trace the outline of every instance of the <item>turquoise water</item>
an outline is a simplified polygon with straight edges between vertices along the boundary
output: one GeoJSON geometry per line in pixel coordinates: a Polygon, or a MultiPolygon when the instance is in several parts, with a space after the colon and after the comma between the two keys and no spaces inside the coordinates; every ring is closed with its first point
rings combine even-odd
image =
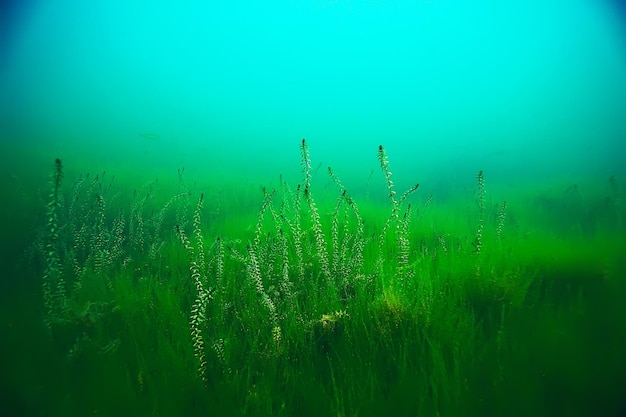
{"type": "Polygon", "coordinates": [[[396,171],[406,178],[457,180],[482,169],[510,183],[550,176],[605,175],[622,167],[624,133],[623,110],[626,104],[626,56],[623,52],[625,30],[614,3],[599,1],[529,1],[513,4],[484,1],[355,1],[191,2],[108,2],[99,4],[59,0],[52,2],[27,2],[14,6],[5,32],[0,77],[1,137],[6,156],[17,144],[30,147],[24,158],[6,158],[6,169],[16,175],[41,163],[40,156],[64,158],[68,167],[82,165],[103,169],[132,165],[148,172],[187,167],[216,175],[269,176],[288,171],[299,138],[309,138],[314,156],[344,173],[345,182],[368,176],[378,144],[383,143],[395,157],[396,171]]]}

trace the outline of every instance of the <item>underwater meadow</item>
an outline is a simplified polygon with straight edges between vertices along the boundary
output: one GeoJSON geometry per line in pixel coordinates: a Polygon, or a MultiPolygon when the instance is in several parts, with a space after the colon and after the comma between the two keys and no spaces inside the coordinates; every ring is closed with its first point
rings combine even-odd
{"type": "Polygon", "coordinates": [[[315,0],[145,1],[6,0],[0,6],[0,417],[626,417],[626,30],[626,6],[619,0],[315,0]]]}
{"type": "Polygon", "coordinates": [[[420,183],[399,190],[393,173],[393,158],[382,145],[371,151],[378,169],[355,196],[332,167],[318,167],[304,138],[292,154],[301,178],[292,184],[281,176],[263,186],[200,184],[181,168],[169,178],[129,187],[132,182],[103,171],[67,175],[62,159],[50,160],[49,176],[29,205],[35,205],[32,229],[17,263],[19,278],[30,290],[3,304],[4,364],[9,385],[4,388],[6,415],[83,416],[87,415],[184,416],[504,416],[621,416],[626,410],[624,399],[626,330],[624,223],[624,183],[612,176],[602,183],[516,191],[505,199],[490,190],[489,173],[477,171],[470,187],[444,199],[422,193],[420,183]]]}

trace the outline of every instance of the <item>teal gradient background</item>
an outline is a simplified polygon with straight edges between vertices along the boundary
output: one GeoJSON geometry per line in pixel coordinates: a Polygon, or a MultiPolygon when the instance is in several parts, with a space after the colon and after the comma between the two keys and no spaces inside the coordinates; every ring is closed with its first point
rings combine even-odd
{"type": "Polygon", "coordinates": [[[303,136],[309,140],[313,160],[333,166],[350,187],[358,187],[376,166],[376,147],[385,144],[397,177],[426,184],[472,181],[476,171],[483,168],[491,182],[516,183],[557,178],[608,177],[623,168],[626,131],[626,60],[623,23],[617,9],[609,2],[585,0],[532,0],[520,2],[472,1],[305,1],[233,1],[229,2],[119,1],[96,2],[58,0],[27,3],[11,8],[9,28],[5,29],[0,74],[0,133],[5,170],[18,177],[35,171],[48,172],[52,159],[61,156],[68,169],[134,170],[141,176],[166,175],[183,166],[202,175],[267,181],[280,173],[298,175],[298,143],[303,136]]]}

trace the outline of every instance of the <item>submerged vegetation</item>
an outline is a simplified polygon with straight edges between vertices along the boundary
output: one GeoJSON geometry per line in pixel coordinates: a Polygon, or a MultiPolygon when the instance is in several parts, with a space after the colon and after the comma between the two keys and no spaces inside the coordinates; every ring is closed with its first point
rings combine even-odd
{"type": "Polygon", "coordinates": [[[188,186],[183,169],[179,171],[177,190],[160,190],[154,182],[127,194],[102,175],[84,175],[67,184],[60,159],[55,162],[40,230],[25,259],[41,281],[42,355],[38,392],[23,395],[38,404],[32,412],[41,415],[141,415],[358,416],[621,415],[626,409],[619,387],[626,386],[624,280],[624,187],[615,179],[586,196],[576,186],[557,195],[512,196],[508,201],[491,200],[487,173],[478,172],[471,200],[441,204],[436,195],[422,196],[419,185],[397,191],[386,150],[380,145],[377,154],[389,205],[367,200],[360,203],[331,168],[327,170],[335,191],[317,189],[306,140],[300,146],[302,181],[294,186],[281,178],[276,188],[262,188],[262,193],[234,199],[188,186]]]}

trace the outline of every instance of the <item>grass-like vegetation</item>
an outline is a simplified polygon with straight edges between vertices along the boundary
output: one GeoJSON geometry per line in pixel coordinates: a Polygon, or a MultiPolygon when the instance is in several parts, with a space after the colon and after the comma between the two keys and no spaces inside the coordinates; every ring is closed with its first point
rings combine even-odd
{"type": "Polygon", "coordinates": [[[554,192],[517,192],[505,201],[491,199],[487,174],[477,173],[473,195],[446,202],[421,194],[418,186],[397,191],[384,147],[377,151],[386,198],[358,200],[329,167],[328,178],[334,188],[317,188],[306,141],[301,144],[302,181],[294,185],[280,179],[274,188],[221,190],[190,187],[182,169],[174,186],[150,183],[133,191],[103,175],[63,178],[62,161],[55,161],[37,235],[25,255],[23,273],[38,277],[37,305],[22,308],[31,325],[6,328],[26,359],[13,363],[13,406],[24,414],[59,416],[113,415],[154,416],[545,416],[622,415],[625,411],[626,364],[622,354],[626,345],[624,188],[614,179],[586,194],[578,186],[554,192]]]}

